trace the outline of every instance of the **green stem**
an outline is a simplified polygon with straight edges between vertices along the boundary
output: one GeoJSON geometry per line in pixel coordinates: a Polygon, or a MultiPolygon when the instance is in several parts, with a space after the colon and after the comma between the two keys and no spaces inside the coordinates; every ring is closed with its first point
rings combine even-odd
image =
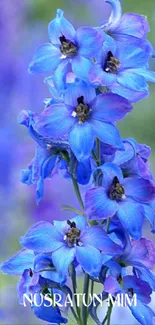
{"type": "Polygon", "coordinates": [[[95,150],[92,150],[92,154],[93,158],[97,165],[98,166],[100,166],[100,162],[97,157],[94,151],[95,150]]]}
{"type": "Polygon", "coordinates": [[[107,221],[106,232],[108,233],[110,225],[110,220],[112,219],[108,218],[107,221]]]}
{"type": "Polygon", "coordinates": [[[75,290],[77,290],[76,275],[76,271],[74,265],[74,263],[72,263],[70,267],[71,275],[73,289],[74,297],[75,304],[76,310],[77,315],[76,316],[78,323],[81,324],[81,320],[80,309],[78,305],[77,298],[77,294],[76,296],[77,291],[75,290]]]}
{"type": "Polygon", "coordinates": [[[104,325],[108,317],[108,315],[106,315],[102,323],[102,325],[104,325]]]}
{"type": "Polygon", "coordinates": [[[101,164],[101,152],[100,141],[97,137],[96,139],[96,154],[99,164],[100,166],[101,164]]]}
{"type": "Polygon", "coordinates": [[[88,305],[88,301],[89,289],[89,281],[90,279],[88,274],[86,273],[85,272],[84,281],[83,293],[85,296],[85,305],[83,303],[82,306],[82,319],[83,325],[87,325],[88,311],[87,306],[84,306],[87,305],[88,305]]]}
{"type": "Polygon", "coordinates": [[[113,306],[111,302],[109,308],[108,306],[107,319],[107,325],[110,325],[110,323],[112,311],[113,306]]]}
{"type": "Polygon", "coordinates": [[[81,207],[82,211],[84,211],[84,206],[83,202],[79,188],[79,186],[75,178],[73,177],[72,176],[72,180],[75,192],[78,200],[81,207]]]}

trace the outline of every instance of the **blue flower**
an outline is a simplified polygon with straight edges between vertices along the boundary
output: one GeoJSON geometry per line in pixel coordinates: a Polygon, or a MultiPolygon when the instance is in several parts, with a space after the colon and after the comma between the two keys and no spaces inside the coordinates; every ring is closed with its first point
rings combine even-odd
{"type": "MultiPolygon", "coordinates": [[[[26,293],[28,297],[31,293],[32,294],[38,295],[38,298],[45,288],[47,283],[47,278],[51,284],[50,288],[53,287],[59,283],[59,276],[54,268],[53,263],[51,257],[45,254],[40,254],[36,255],[32,250],[23,249],[18,252],[11,258],[0,265],[0,269],[3,273],[13,275],[20,275],[21,277],[17,285],[17,291],[19,299],[20,304],[23,304],[23,298],[26,293]],[[39,277],[41,273],[42,277],[39,277]]],[[[43,320],[54,323],[67,323],[67,320],[61,316],[59,309],[55,309],[51,306],[52,307],[45,308],[44,303],[39,307],[32,304],[32,309],[37,317],[43,320]]]]}
{"type": "Polygon", "coordinates": [[[137,303],[135,307],[134,304],[128,305],[133,315],[138,321],[140,324],[145,325],[153,325],[153,318],[155,314],[149,306],[146,305],[150,303],[151,299],[150,295],[151,295],[152,291],[148,283],[144,281],[139,279],[135,276],[127,276],[121,277],[119,281],[116,280],[115,277],[110,276],[105,280],[104,287],[104,291],[105,293],[109,293],[114,297],[121,293],[122,294],[128,294],[129,299],[132,299],[134,294],[136,294],[137,299],[137,303]]]}
{"type": "Polygon", "coordinates": [[[24,183],[28,185],[37,184],[36,195],[36,199],[38,204],[43,197],[44,191],[44,180],[52,175],[57,172],[63,173],[63,177],[68,178],[74,177],[80,184],[84,185],[88,183],[90,179],[91,173],[91,169],[90,158],[82,162],[78,162],[74,155],[69,148],[69,144],[66,138],[60,139],[45,138],[35,131],[34,126],[35,122],[38,118],[38,115],[33,113],[30,111],[23,111],[20,113],[19,120],[20,124],[22,124],[26,126],[30,135],[38,144],[35,155],[32,161],[27,168],[22,171],[21,180],[24,183]]]}
{"type": "Polygon", "coordinates": [[[44,137],[51,138],[63,137],[68,133],[68,139],[71,149],[78,160],[82,161],[89,158],[92,149],[94,145],[95,136],[97,137],[103,142],[117,149],[123,150],[123,146],[118,131],[113,123],[118,120],[124,117],[132,108],[129,102],[118,95],[107,93],[96,96],[95,89],[84,82],[77,82],[77,83],[69,84],[64,93],[64,103],[60,103],[54,104],[47,108],[41,113],[34,126],[35,130],[44,137]]]}
{"type": "Polygon", "coordinates": [[[60,278],[60,282],[63,283],[68,273],[68,270],[71,263],[76,260],[81,266],[83,270],[92,276],[97,277],[101,269],[102,264],[100,251],[102,250],[105,254],[109,254],[114,255],[119,254],[123,251],[120,246],[114,243],[100,226],[96,226],[88,227],[88,226],[83,216],[78,216],[67,221],[54,221],[54,225],[47,222],[38,223],[31,228],[24,237],[23,236],[20,240],[21,245],[28,248],[33,250],[39,253],[47,253],[52,252],[52,260],[55,267],[59,274],[60,278]]]}
{"type": "Polygon", "coordinates": [[[150,30],[147,19],[143,16],[135,13],[125,13],[122,17],[122,11],[121,4],[119,0],[106,0],[104,1],[112,5],[112,11],[108,21],[106,24],[102,25],[102,28],[117,41],[122,42],[132,40],[132,42],[137,41],[136,38],[142,39],[146,39],[147,34],[150,30]]]}
{"type": "Polygon", "coordinates": [[[81,78],[85,80],[87,73],[91,66],[91,60],[97,53],[103,42],[103,38],[102,34],[98,32],[95,28],[87,27],[81,27],[76,32],[71,23],[64,18],[62,10],[58,9],[57,12],[56,18],[50,22],[48,28],[49,36],[51,43],[47,43],[39,47],[35,54],[33,59],[29,67],[29,73],[55,73],[56,78],[58,78],[61,84],[64,76],[69,70],[70,63],[74,73],[81,78]]]}
{"type": "Polygon", "coordinates": [[[121,169],[116,165],[112,163],[105,163],[101,168],[103,174],[102,187],[95,187],[89,190],[86,194],[86,213],[90,219],[106,219],[110,217],[117,216],[120,220],[122,224],[132,237],[136,239],[140,238],[142,234],[142,227],[144,219],[146,215],[145,206],[150,203],[154,199],[155,195],[155,185],[149,180],[141,178],[124,178],[121,169]]]}
{"type": "Polygon", "coordinates": [[[131,102],[135,102],[147,96],[149,92],[148,93],[148,88],[147,81],[155,82],[155,72],[148,70],[148,62],[150,58],[151,53],[151,49],[149,43],[141,41],[141,43],[137,45],[132,43],[132,42],[126,46],[126,43],[118,43],[109,36],[107,36],[103,45],[102,50],[96,62],[89,72],[89,78],[92,83],[97,86],[107,86],[110,91],[128,99],[131,102]]]}

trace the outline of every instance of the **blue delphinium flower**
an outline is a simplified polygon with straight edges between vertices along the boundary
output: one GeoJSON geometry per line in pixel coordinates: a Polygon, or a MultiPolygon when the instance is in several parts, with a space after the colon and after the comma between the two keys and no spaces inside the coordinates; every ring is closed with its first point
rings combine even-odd
{"type": "Polygon", "coordinates": [[[127,276],[122,277],[118,280],[114,277],[110,276],[106,278],[104,285],[104,291],[111,294],[114,298],[115,297],[119,294],[127,294],[130,299],[132,299],[135,293],[137,298],[137,302],[136,307],[134,304],[128,305],[134,317],[143,325],[153,325],[153,318],[155,314],[152,309],[148,306],[147,306],[151,301],[151,297],[152,291],[148,283],[144,281],[139,279],[135,276],[125,275],[127,276]]]}
{"type": "Polygon", "coordinates": [[[155,194],[155,185],[149,180],[141,178],[132,178],[130,177],[124,178],[121,169],[116,165],[112,163],[105,163],[101,168],[103,174],[102,187],[95,187],[89,190],[86,194],[86,213],[91,220],[98,219],[102,220],[117,215],[125,229],[127,229],[129,233],[133,238],[137,239],[142,236],[142,227],[145,215],[147,217],[144,206],[154,200],[155,194]]]}
{"type": "MultiPolygon", "coordinates": [[[[36,255],[32,250],[27,250],[23,249],[18,252],[11,258],[0,265],[0,269],[4,274],[8,274],[17,276],[21,276],[21,277],[17,285],[17,291],[19,299],[20,304],[23,304],[24,294],[30,295],[32,293],[31,298],[33,298],[33,294],[40,296],[40,293],[44,293],[46,286],[47,279],[54,281],[57,283],[59,283],[59,276],[54,268],[52,260],[49,255],[41,254],[36,255]],[[42,277],[39,277],[41,273],[42,277]]],[[[51,306],[45,309],[44,303],[38,306],[32,305],[32,308],[36,316],[41,319],[53,323],[67,323],[67,319],[62,317],[59,309],[55,309],[51,306]]],[[[50,282],[54,284],[55,282],[50,282]]]]}
{"type": "Polygon", "coordinates": [[[51,43],[47,43],[39,47],[29,67],[29,73],[38,73],[42,72],[47,73],[55,73],[61,83],[64,75],[69,71],[69,65],[71,64],[72,69],[75,74],[84,80],[87,76],[87,72],[91,65],[92,64],[91,59],[95,57],[99,49],[102,45],[103,41],[103,36],[95,28],[87,27],[81,27],[76,32],[71,23],[64,18],[62,10],[58,8],[56,18],[50,22],[48,28],[49,36],[51,43]]]}
{"type": "Polygon", "coordinates": [[[149,94],[148,88],[147,81],[155,82],[155,72],[148,70],[148,62],[150,58],[151,53],[151,49],[149,43],[141,41],[141,43],[137,45],[129,43],[127,47],[126,43],[118,43],[109,36],[107,36],[104,43],[101,51],[96,62],[93,67],[89,71],[89,76],[90,80],[94,85],[99,86],[107,86],[112,93],[116,93],[126,98],[131,102],[135,102],[145,97],[149,94]]]}
{"type": "Polygon", "coordinates": [[[148,159],[150,156],[151,152],[151,148],[145,144],[141,144],[137,143],[135,139],[131,138],[127,138],[127,139],[122,140],[124,147],[124,151],[120,151],[118,150],[111,154],[112,153],[105,153],[105,148],[100,147],[102,148],[101,149],[102,162],[112,162],[121,167],[122,170],[124,175],[129,177],[134,176],[138,176],[152,180],[153,180],[153,177],[150,170],[150,165],[148,161],[148,159]]]}
{"type": "Polygon", "coordinates": [[[96,96],[95,89],[84,82],[76,82],[78,83],[69,84],[64,93],[64,102],[54,104],[44,110],[36,120],[34,128],[38,133],[45,137],[52,138],[62,137],[68,133],[68,139],[71,149],[79,161],[82,161],[89,158],[94,144],[95,137],[97,137],[103,142],[110,145],[115,148],[122,150],[123,146],[118,131],[113,123],[126,115],[132,108],[129,102],[118,95],[107,93],[96,96]]]}
{"type": "Polygon", "coordinates": [[[27,168],[22,171],[21,180],[24,183],[28,185],[37,184],[36,195],[36,199],[38,204],[43,197],[44,191],[44,180],[51,177],[55,173],[59,172],[64,177],[69,179],[73,176],[80,184],[84,185],[89,182],[92,170],[91,169],[90,159],[80,162],[78,162],[74,155],[71,151],[66,137],[59,139],[45,138],[35,131],[33,126],[38,115],[33,113],[30,111],[22,111],[18,119],[19,123],[26,126],[30,135],[38,144],[36,150],[35,155],[32,161],[27,168]]]}
{"type": "Polygon", "coordinates": [[[136,42],[136,38],[142,39],[146,39],[147,34],[150,30],[147,19],[145,16],[134,13],[125,13],[122,17],[122,11],[121,4],[119,0],[106,0],[104,1],[112,5],[112,11],[108,21],[103,25],[102,26],[103,30],[113,37],[116,41],[122,42],[132,40],[132,42],[136,42]]]}
{"type": "Polygon", "coordinates": [[[42,253],[52,252],[52,260],[54,265],[60,276],[60,282],[63,283],[65,278],[68,273],[69,265],[76,260],[80,264],[84,271],[93,276],[98,277],[100,271],[102,263],[100,249],[106,254],[118,255],[122,251],[121,247],[113,242],[108,236],[104,230],[100,226],[96,226],[88,227],[88,226],[83,216],[78,216],[67,221],[54,221],[54,226],[50,223],[46,222],[39,223],[33,226],[27,233],[24,237],[21,237],[20,242],[22,246],[26,247],[35,251],[35,252],[42,253]]]}

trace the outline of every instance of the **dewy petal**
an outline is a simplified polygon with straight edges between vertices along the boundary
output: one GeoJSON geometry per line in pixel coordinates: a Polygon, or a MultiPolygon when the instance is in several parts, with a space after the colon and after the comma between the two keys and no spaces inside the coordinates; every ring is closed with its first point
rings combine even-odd
{"type": "Polygon", "coordinates": [[[112,184],[115,176],[116,177],[117,177],[120,183],[124,182],[123,181],[123,174],[121,168],[115,164],[110,162],[108,163],[109,162],[105,163],[101,166],[98,168],[102,170],[103,176],[103,180],[102,182],[104,187],[108,190],[112,184]]]}
{"type": "Polygon", "coordinates": [[[29,66],[29,73],[53,73],[60,63],[61,59],[60,58],[61,55],[60,50],[51,44],[50,43],[46,43],[38,48],[29,66]]]}
{"type": "Polygon", "coordinates": [[[120,254],[122,251],[121,247],[112,241],[104,230],[99,226],[91,226],[84,232],[80,239],[82,243],[86,246],[87,245],[93,246],[100,250],[106,254],[117,255],[115,254],[120,254]]]}
{"type": "Polygon", "coordinates": [[[145,305],[139,300],[138,300],[136,305],[135,307],[133,303],[130,307],[129,305],[129,307],[134,317],[138,320],[139,324],[144,325],[153,325],[153,317],[155,317],[155,313],[153,311],[149,306],[145,305]]]}
{"type": "Polygon", "coordinates": [[[23,249],[19,251],[13,256],[9,259],[3,263],[0,264],[0,269],[3,273],[13,275],[22,275],[25,269],[33,268],[33,267],[35,256],[34,252],[31,250],[23,249]]]}
{"type": "Polygon", "coordinates": [[[124,70],[118,74],[117,81],[120,85],[125,87],[139,92],[140,91],[147,91],[148,87],[145,78],[139,75],[135,74],[129,70],[124,70]]]}
{"type": "Polygon", "coordinates": [[[26,235],[20,238],[20,242],[23,247],[34,250],[35,252],[42,253],[51,252],[63,246],[63,239],[61,235],[62,234],[59,234],[55,228],[51,223],[47,222],[39,222],[33,226],[26,234],[26,235]]]}
{"type": "Polygon", "coordinates": [[[102,141],[102,142],[111,146],[115,149],[123,150],[124,148],[124,147],[121,140],[119,132],[116,127],[112,124],[111,123],[101,122],[94,119],[92,122],[92,126],[94,131],[94,135],[102,141]]]}
{"type": "Polygon", "coordinates": [[[64,93],[64,100],[65,104],[70,106],[75,107],[79,104],[78,103],[77,99],[82,96],[84,97],[84,102],[85,104],[89,104],[96,96],[96,93],[94,87],[91,86],[82,81],[76,81],[78,82],[68,84],[67,88],[64,93]]]}
{"type": "Polygon", "coordinates": [[[72,60],[71,65],[72,63],[72,69],[75,74],[76,75],[83,80],[84,80],[88,81],[89,77],[89,72],[93,65],[93,63],[88,59],[79,55],[77,56],[73,59],[72,60]]]}
{"type": "Polygon", "coordinates": [[[130,236],[134,238],[135,239],[140,239],[138,238],[142,237],[142,227],[144,219],[144,212],[142,206],[137,203],[135,203],[125,200],[127,201],[122,202],[119,204],[119,208],[117,212],[117,215],[124,228],[129,232],[130,236]]]}
{"type": "Polygon", "coordinates": [[[102,187],[95,187],[91,189],[86,193],[85,202],[86,215],[87,215],[89,219],[93,220],[98,219],[106,219],[114,216],[118,208],[118,205],[116,201],[109,199],[108,194],[107,196],[106,190],[102,187]]]}
{"type": "Polygon", "coordinates": [[[96,30],[95,28],[87,27],[80,27],[77,31],[77,39],[79,50],[79,54],[87,58],[91,58],[95,57],[99,50],[102,46],[103,40],[103,35],[96,30]]]}
{"type": "Polygon", "coordinates": [[[125,178],[123,182],[123,186],[125,189],[125,193],[126,195],[131,197],[135,200],[142,203],[146,203],[152,201],[155,197],[155,185],[150,181],[146,179],[140,178],[132,178],[128,177],[130,178],[125,178]]]}
{"type": "Polygon", "coordinates": [[[72,130],[70,131],[69,136],[69,142],[72,150],[76,157],[79,161],[82,161],[88,158],[89,158],[91,150],[92,150],[94,143],[94,135],[91,124],[85,122],[81,124],[77,123],[76,123],[72,130]]]}
{"type": "Polygon", "coordinates": [[[60,42],[59,37],[63,35],[69,40],[72,41],[74,41],[76,33],[76,32],[73,26],[69,21],[64,18],[64,13],[61,9],[57,9],[57,11],[56,18],[49,23],[48,27],[49,37],[52,43],[55,44],[60,44],[60,42]]]}
{"type": "Polygon", "coordinates": [[[127,99],[131,102],[136,102],[148,96],[149,95],[148,88],[147,89],[142,91],[138,91],[132,90],[128,88],[126,88],[122,86],[118,83],[113,84],[111,87],[109,87],[112,93],[115,93],[121,96],[126,98],[127,99]]]}
{"type": "Polygon", "coordinates": [[[120,20],[118,25],[114,32],[117,37],[117,40],[119,40],[119,36],[124,35],[122,34],[130,35],[134,36],[138,38],[145,39],[145,38],[147,34],[150,30],[147,19],[145,17],[135,13],[125,13],[120,20]],[[118,37],[117,35],[118,33],[118,37]]]}
{"type": "Polygon", "coordinates": [[[92,276],[97,277],[98,277],[100,272],[102,263],[101,262],[101,253],[94,247],[87,245],[89,246],[85,246],[79,247],[81,246],[76,246],[76,257],[78,262],[84,270],[86,272],[92,276]]]}
{"type": "Polygon", "coordinates": [[[125,99],[118,95],[109,93],[104,93],[106,94],[101,94],[96,97],[92,104],[93,114],[92,114],[94,119],[96,120],[108,122],[115,122],[118,120],[122,119],[127,113],[131,111],[132,107],[128,100],[125,99]]]}
{"type": "Polygon", "coordinates": [[[121,4],[119,0],[106,0],[104,1],[112,5],[112,11],[110,16],[109,19],[108,23],[104,26],[103,24],[103,26],[106,30],[110,30],[111,31],[115,30],[115,28],[119,25],[122,14],[121,4]]]}
{"type": "Polygon", "coordinates": [[[68,270],[70,265],[73,261],[75,257],[75,247],[69,247],[66,245],[64,245],[54,252],[53,251],[52,257],[53,263],[55,267],[59,274],[60,278],[60,282],[62,283],[67,275],[68,275],[68,270]]]}
{"type": "Polygon", "coordinates": [[[54,104],[49,107],[46,108],[40,115],[35,125],[35,130],[41,134],[42,136],[49,137],[56,137],[60,138],[60,137],[65,135],[74,124],[75,120],[74,117],[71,116],[72,112],[69,108],[62,103],[58,104],[54,104]]]}

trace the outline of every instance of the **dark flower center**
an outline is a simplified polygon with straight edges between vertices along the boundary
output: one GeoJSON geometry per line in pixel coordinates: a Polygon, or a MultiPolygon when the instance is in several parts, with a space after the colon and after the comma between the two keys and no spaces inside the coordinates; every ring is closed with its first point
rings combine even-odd
{"type": "Polygon", "coordinates": [[[134,292],[133,288],[130,288],[127,290],[130,296],[133,297],[134,293],[134,292]]]}
{"type": "Polygon", "coordinates": [[[76,228],[76,223],[74,222],[69,221],[71,220],[67,220],[67,224],[71,227],[70,228],[66,233],[64,238],[69,247],[75,246],[76,245],[80,246],[80,236],[81,232],[80,230],[76,228]]]}
{"type": "Polygon", "coordinates": [[[115,176],[112,184],[109,191],[109,195],[110,199],[114,200],[119,201],[125,196],[125,191],[123,187],[119,182],[118,178],[115,176]]]}
{"type": "Polygon", "coordinates": [[[91,111],[88,105],[84,103],[84,96],[80,96],[82,97],[77,98],[78,105],[76,106],[75,111],[75,116],[77,116],[79,121],[79,123],[84,123],[89,117],[90,111],[91,111]]]}
{"type": "Polygon", "coordinates": [[[107,57],[104,67],[104,71],[108,73],[112,73],[117,74],[120,63],[118,59],[114,57],[111,51],[109,51],[107,55],[107,57]]]}
{"type": "Polygon", "coordinates": [[[60,50],[62,54],[68,57],[70,57],[74,56],[77,52],[77,46],[71,41],[67,39],[66,38],[63,34],[60,38],[59,37],[61,43],[60,50]]]}
{"type": "Polygon", "coordinates": [[[29,272],[30,277],[33,277],[33,272],[31,268],[30,267],[29,272]]]}

